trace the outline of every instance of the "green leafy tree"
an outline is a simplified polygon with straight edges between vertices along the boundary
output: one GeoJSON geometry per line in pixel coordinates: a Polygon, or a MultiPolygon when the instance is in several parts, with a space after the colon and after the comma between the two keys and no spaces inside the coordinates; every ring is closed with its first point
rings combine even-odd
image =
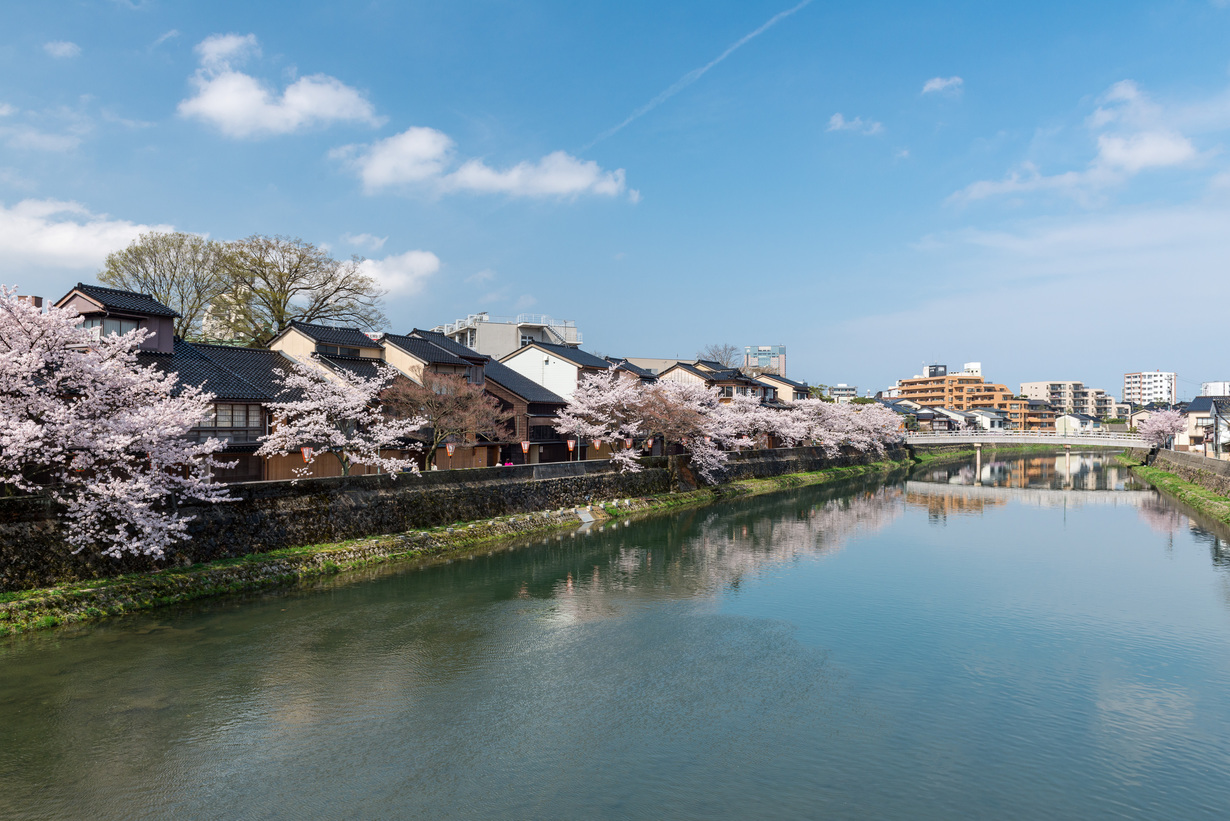
{"type": "Polygon", "coordinates": [[[225,265],[227,250],[225,244],[198,235],[180,232],[161,233],[151,232],[142,234],[126,248],[107,255],[104,269],[98,275],[99,281],[112,287],[147,294],[178,312],[180,316],[175,323],[175,334],[186,339],[201,339],[207,337],[203,324],[209,306],[218,300],[225,286],[225,265]]]}
{"type": "Polygon", "coordinates": [[[264,346],[293,321],[346,324],[369,330],[379,330],[387,321],[381,310],[381,301],[385,293],[376,280],[364,271],[361,256],[338,261],[320,247],[295,237],[254,235],[230,244],[226,258],[225,287],[221,296],[209,311],[209,324],[230,340],[256,347],[264,346]]]}

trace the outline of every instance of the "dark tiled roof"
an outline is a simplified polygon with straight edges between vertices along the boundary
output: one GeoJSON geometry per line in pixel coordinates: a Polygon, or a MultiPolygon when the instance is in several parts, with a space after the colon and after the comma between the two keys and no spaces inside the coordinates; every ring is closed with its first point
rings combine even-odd
{"type": "Polygon", "coordinates": [[[694,364],[705,366],[715,371],[719,371],[732,370],[725,365],[717,361],[711,360],[697,359],[694,364]]]}
{"type": "Polygon", "coordinates": [[[441,332],[417,329],[416,327],[408,336],[424,339],[455,356],[465,359],[486,361],[491,358],[472,350],[466,346],[451,339],[441,332]]]}
{"type": "Polygon", "coordinates": [[[262,390],[271,397],[278,397],[281,390],[275,370],[289,371],[295,364],[290,358],[277,351],[212,344],[192,343],[192,346],[211,360],[234,373],[246,382],[262,390]]]}
{"type": "Polygon", "coordinates": [[[711,373],[703,370],[691,364],[683,362],[679,362],[663,371],[663,374],[675,369],[681,369],[698,377],[704,380],[708,380],[712,377],[711,373]]]}
{"type": "Polygon", "coordinates": [[[606,357],[606,361],[619,370],[624,370],[637,376],[645,381],[656,381],[656,376],[651,370],[640,367],[632,363],[626,359],[620,359],[612,357],[606,357]]]}
{"type": "Polygon", "coordinates": [[[292,321],[289,327],[293,327],[318,343],[349,347],[360,347],[375,348],[380,344],[359,330],[354,328],[342,328],[292,321]]]}
{"type": "Polygon", "coordinates": [[[163,373],[175,374],[178,378],[178,386],[201,386],[205,390],[214,394],[218,400],[268,401],[274,398],[277,390],[269,391],[268,384],[272,377],[261,380],[262,384],[254,384],[209,356],[195,345],[176,339],[174,343],[174,352],[170,354],[142,350],[136,355],[140,365],[152,365],[163,373]]]}
{"type": "Polygon", "coordinates": [[[1194,413],[1206,413],[1210,411],[1213,405],[1213,401],[1214,397],[1208,396],[1201,396],[1195,398],[1188,404],[1185,412],[1189,414],[1194,413]]]}
{"type": "Polygon", "coordinates": [[[765,380],[763,379],[775,380],[791,386],[797,389],[806,391],[809,387],[807,383],[795,381],[780,375],[774,374],[762,374],[758,379],[765,380]]]}
{"type": "Polygon", "coordinates": [[[542,342],[533,342],[504,358],[509,358],[527,347],[537,347],[567,361],[582,367],[601,369],[611,369],[611,364],[603,359],[578,348],[542,342]]]}
{"type": "Polygon", "coordinates": [[[79,291],[103,305],[104,309],[129,313],[171,317],[180,317],[179,313],[154,299],[151,295],[93,285],[78,283],[75,290],[79,291]]]}
{"type": "Polygon", "coordinates": [[[382,340],[397,347],[424,362],[430,364],[443,364],[469,367],[470,363],[454,355],[431,341],[416,337],[391,334],[384,334],[382,340]]]}
{"type": "Polygon", "coordinates": [[[340,371],[345,371],[365,379],[370,379],[380,375],[382,371],[381,366],[387,365],[382,360],[364,357],[332,356],[317,354],[316,359],[332,369],[340,371]]]}
{"type": "Polygon", "coordinates": [[[567,400],[502,364],[493,360],[487,363],[485,367],[485,378],[510,391],[530,403],[563,405],[567,404],[567,400]]]}

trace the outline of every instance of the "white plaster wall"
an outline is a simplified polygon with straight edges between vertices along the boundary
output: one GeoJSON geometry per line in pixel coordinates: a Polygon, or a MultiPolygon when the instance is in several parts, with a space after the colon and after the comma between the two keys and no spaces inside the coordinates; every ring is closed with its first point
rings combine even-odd
{"type": "Polygon", "coordinates": [[[578,366],[536,348],[530,348],[503,361],[504,365],[538,384],[543,386],[566,399],[570,399],[575,391],[578,379],[578,366]]]}

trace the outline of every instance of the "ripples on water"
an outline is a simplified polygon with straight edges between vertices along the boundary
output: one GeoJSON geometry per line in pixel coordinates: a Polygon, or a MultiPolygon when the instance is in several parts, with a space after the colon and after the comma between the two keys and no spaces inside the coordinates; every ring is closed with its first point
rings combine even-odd
{"type": "Polygon", "coordinates": [[[662,818],[953,818],[1222,818],[1230,800],[1230,590],[1225,533],[1136,484],[1102,457],[1080,455],[995,461],[929,470],[900,483],[803,490],[599,528],[411,571],[377,571],[368,581],[335,581],[309,591],[205,604],[68,631],[23,637],[0,647],[0,816],[18,818],[662,818]]]}

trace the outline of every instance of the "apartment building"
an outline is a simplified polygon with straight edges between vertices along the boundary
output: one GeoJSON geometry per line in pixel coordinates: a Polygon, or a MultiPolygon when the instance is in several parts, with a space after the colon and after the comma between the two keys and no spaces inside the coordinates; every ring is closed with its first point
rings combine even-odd
{"type": "Polygon", "coordinates": [[[961,372],[949,373],[944,365],[928,365],[924,374],[908,379],[899,380],[898,387],[900,398],[911,400],[927,407],[942,407],[965,412],[976,408],[988,408],[1007,411],[1015,396],[1005,385],[985,382],[982,376],[980,363],[968,363],[961,372]]]}
{"type": "Polygon", "coordinates": [[[1203,382],[1201,388],[1201,396],[1225,397],[1230,395],[1230,381],[1212,381],[1210,382],[1203,382]]]}
{"type": "Polygon", "coordinates": [[[486,356],[499,360],[532,343],[542,343],[567,347],[579,347],[582,343],[582,336],[574,321],[556,319],[544,314],[523,313],[513,317],[495,317],[483,311],[444,325],[439,325],[431,330],[486,356]]]}
{"type": "Polygon", "coordinates": [[[770,346],[746,346],[744,356],[744,367],[749,369],[754,368],[762,372],[770,372],[782,376],[786,376],[786,347],[782,345],[774,345],[770,346]]]}
{"type": "Polygon", "coordinates": [[[1155,371],[1147,372],[1124,373],[1123,401],[1135,405],[1146,405],[1154,402],[1172,404],[1177,403],[1177,373],[1155,371]]]}
{"type": "Polygon", "coordinates": [[[840,403],[847,403],[858,397],[858,387],[842,383],[835,385],[829,386],[828,393],[829,397],[834,399],[840,403]]]}
{"type": "Polygon", "coordinates": [[[1114,397],[1107,394],[1104,390],[1088,388],[1081,382],[1075,381],[1052,380],[1020,383],[1020,393],[1028,398],[1045,401],[1057,412],[1083,414],[1099,418],[1110,418],[1116,416],[1116,402],[1114,397]]]}

